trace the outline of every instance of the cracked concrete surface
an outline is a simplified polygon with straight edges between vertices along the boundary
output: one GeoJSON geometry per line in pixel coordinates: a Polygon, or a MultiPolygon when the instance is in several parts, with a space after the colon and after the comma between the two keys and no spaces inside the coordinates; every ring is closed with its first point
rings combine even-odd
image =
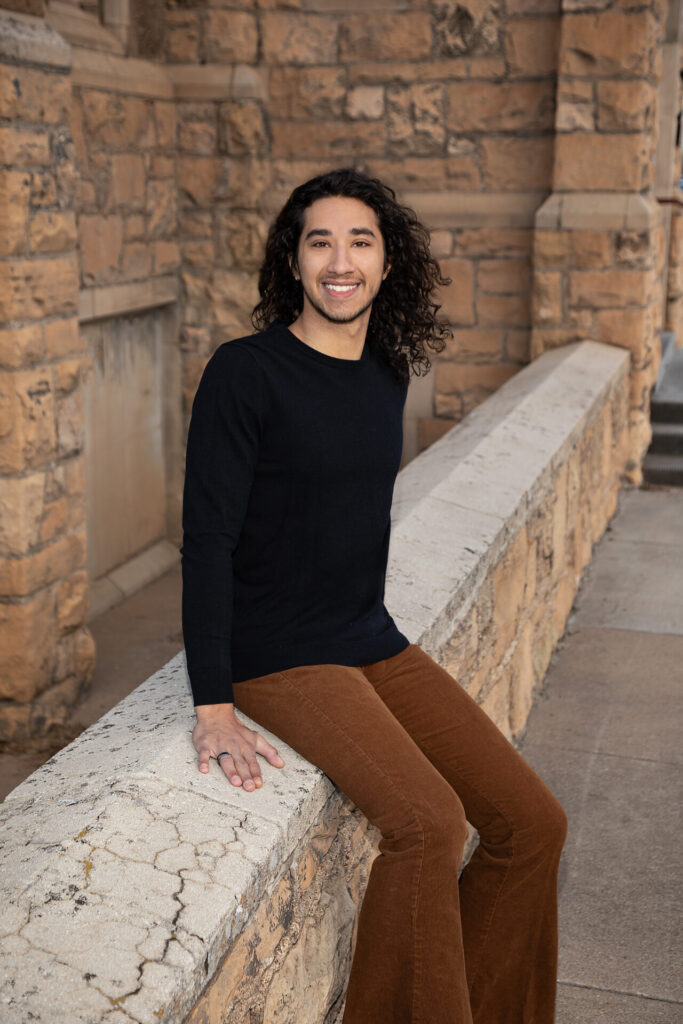
{"type": "Polygon", "coordinates": [[[247,723],[265,733],[283,754],[287,772],[262,763],[265,786],[251,795],[229,785],[214,764],[208,777],[198,773],[190,734],[194,718],[182,652],[92,727],[14,790],[0,807],[0,889],[9,896],[0,927],[0,1013],[6,1024],[24,1024],[29,1015],[46,1022],[137,1021],[148,1024],[184,1019],[242,924],[278,880],[278,866],[285,863],[334,790],[331,782],[284,743],[243,716],[247,723]]]}

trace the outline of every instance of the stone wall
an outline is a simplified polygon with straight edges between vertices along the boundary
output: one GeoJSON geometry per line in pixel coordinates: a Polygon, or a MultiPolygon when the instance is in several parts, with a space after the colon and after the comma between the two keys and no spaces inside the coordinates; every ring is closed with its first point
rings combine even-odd
{"type": "Polygon", "coordinates": [[[76,195],[78,185],[71,125],[70,49],[59,36],[39,21],[35,26],[17,22],[17,31],[0,39],[0,633],[0,741],[43,730],[46,723],[62,720],[90,678],[94,667],[94,643],[86,624],[88,597],[85,480],[83,446],[82,379],[89,367],[89,357],[78,328],[79,261],[77,252],[76,195]]]}
{"type": "MultiPolygon", "coordinates": [[[[660,0],[645,4],[600,3],[597,10],[565,0],[559,40],[555,153],[552,194],[535,214],[532,355],[583,336],[626,347],[631,352],[630,439],[631,450],[627,468],[628,478],[637,483],[642,479],[641,460],[650,443],[649,393],[656,380],[661,352],[659,336],[665,317],[663,278],[667,253],[662,211],[654,195],[658,125],[658,87],[661,79],[666,5],[660,0]]],[[[676,40],[681,30],[677,19],[676,40]]]]}
{"type": "MultiPolygon", "coordinates": [[[[0,887],[5,907],[0,938],[0,995],[7,1024],[47,1023],[150,1021],[196,1024],[336,1024],[341,1016],[356,915],[380,836],[329,780],[280,739],[249,719],[281,752],[286,766],[281,771],[262,762],[264,786],[251,795],[229,785],[219,769],[200,775],[191,741],[193,707],[182,653],[17,788],[0,807],[0,887]]],[[[400,629],[456,677],[509,737],[519,738],[556,642],[563,632],[583,569],[613,512],[628,451],[628,354],[616,347],[584,342],[548,352],[523,370],[399,473],[392,512],[392,532],[385,600],[400,629]]]]}
{"type": "Polygon", "coordinates": [[[458,420],[529,360],[532,215],[552,187],[556,59],[560,2],[499,4],[413,3],[384,0],[368,19],[362,4],[315,0],[255,8],[251,3],[211,1],[199,4],[167,3],[165,58],[177,89],[181,246],[183,251],[185,408],[189,409],[203,366],[217,344],[250,330],[249,314],[257,298],[255,276],[269,219],[297,183],[332,166],[353,165],[383,178],[417,209],[433,231],[434,249],[454,283],[442,294],[444,312],[456,329],[435,375],[435,414],[421,425],[423,447],[458,420]]]}

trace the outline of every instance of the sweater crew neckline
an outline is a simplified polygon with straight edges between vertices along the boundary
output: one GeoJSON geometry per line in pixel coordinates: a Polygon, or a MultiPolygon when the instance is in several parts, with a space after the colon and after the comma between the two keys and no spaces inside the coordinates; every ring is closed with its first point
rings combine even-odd
{"type": "Polygon", "coordinates": [[[360,358],[354,359],[333,356],[310,346],[295,335],[283,321],[276,321],[272,326],[278,329],[293,347],[302,354],[307,356],[322,364],[339,368],[349,371],[357,371],[369,361],[369,343],[366,337],[360,358]]]}

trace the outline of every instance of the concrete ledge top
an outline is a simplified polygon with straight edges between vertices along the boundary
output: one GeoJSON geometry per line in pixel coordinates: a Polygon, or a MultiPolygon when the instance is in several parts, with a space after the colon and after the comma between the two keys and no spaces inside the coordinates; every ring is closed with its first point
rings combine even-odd
{"type": "MultiPolygon", "coordinates": [[[[0,806],[0,892],[4,900],[0,928],[0,1018],[7,1024],[90,1024],[94,1022],[155,1024],[183,1021],[249,915],[278,884],[280,871],[335,790],[329,778],[264,728],[242,715],[278,747],[286,766],[277,770],[261,759],[264,787],[250,794],[229,784],[213,761],[208,776],[199,774],[190,734],[194,716],[183,651],[13,791],[0,806]]],[[[583,341],[545,354],[520,372],[463,421],[402,470],[397,480],[386,601],[398,624],[411,639],[433,652],[466,606],[482,573],[504,546],[536,497],[548,487],[552,471],[567,455],[611,387],[628,371],[628,351],[583,341]]]]}

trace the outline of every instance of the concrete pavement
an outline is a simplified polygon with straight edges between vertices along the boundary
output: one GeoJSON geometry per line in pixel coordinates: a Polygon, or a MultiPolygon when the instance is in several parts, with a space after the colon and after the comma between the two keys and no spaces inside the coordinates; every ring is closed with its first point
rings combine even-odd
{"type": "Polygon", "coordinates": [[[618,512],[597,546],[583,579],[563,638],[556,649],[540,696],[531,713],[521,751],[561,801],[569,816],[569,832],[560,871],[560,964],[556,1024],[680,1024],[683,1020],[683,967],[680,929],[682,876],[680,828],[682,797],[681,693],[683,680],[683,489],[622,490],[618,512]]]}

